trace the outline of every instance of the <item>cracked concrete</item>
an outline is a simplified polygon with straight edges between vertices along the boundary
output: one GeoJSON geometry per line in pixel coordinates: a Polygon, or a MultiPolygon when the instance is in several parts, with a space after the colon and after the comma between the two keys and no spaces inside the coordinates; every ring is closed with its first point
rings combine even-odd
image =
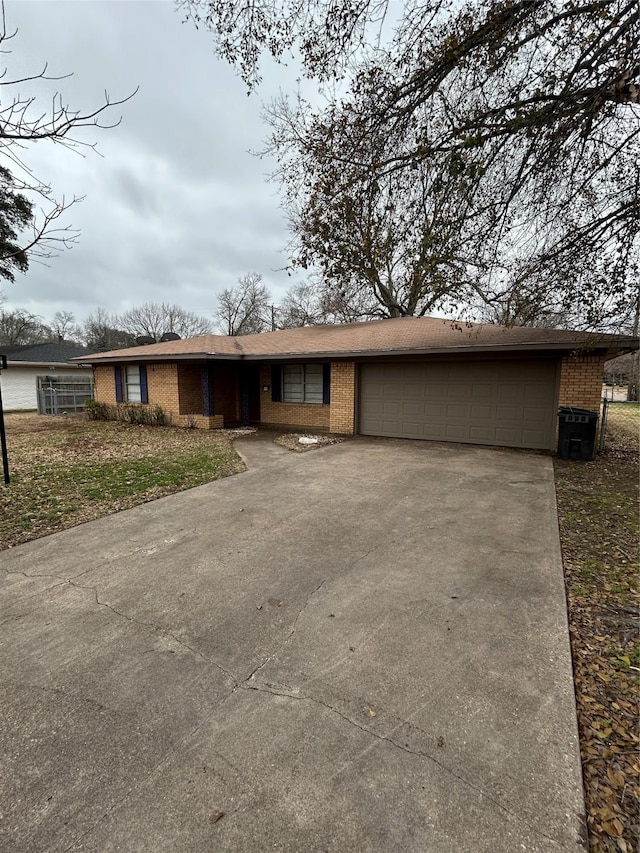
{"type": "Polygon", "coordinates": [[[4,578],[0,594],[0,689],[4,718],[0,733],[0,847],[5,851],[282,851],[581,851],[583,811],[571,672],[550,461],[535,454],[414,442],[359,440],[299,455],[251,438],[238,443],[250,471],[1,553],[4,578]]]}

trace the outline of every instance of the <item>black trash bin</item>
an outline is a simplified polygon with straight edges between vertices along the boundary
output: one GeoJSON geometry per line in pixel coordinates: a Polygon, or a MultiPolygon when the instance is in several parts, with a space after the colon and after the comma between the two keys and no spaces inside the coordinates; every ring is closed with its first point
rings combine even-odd
{"type": "Polygon", "coordinates": [[[558,450],[559,457],[563,459],[593,460],[595,456],[597,428],[599,413],[581,408],[563,407],[559,409],[558,450]]]}

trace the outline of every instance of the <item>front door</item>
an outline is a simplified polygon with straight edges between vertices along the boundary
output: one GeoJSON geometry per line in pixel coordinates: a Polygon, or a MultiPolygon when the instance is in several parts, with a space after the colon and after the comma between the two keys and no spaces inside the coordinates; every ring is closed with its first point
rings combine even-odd
{"type": "Polygon", "coordinates": [[[243,365],[240,372],[240,417],[242,425],[247,426],[252,423],[257,423],[260,419],[259,367],[256,365],[243,365]]]}

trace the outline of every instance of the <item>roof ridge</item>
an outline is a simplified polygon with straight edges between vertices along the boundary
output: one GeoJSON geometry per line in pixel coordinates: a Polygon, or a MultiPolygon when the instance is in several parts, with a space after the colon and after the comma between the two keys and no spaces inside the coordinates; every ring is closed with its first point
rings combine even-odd
{"type": "Polygon", "coordinates": [[[186,358],[207,360],[213,357],[234,359],[252,358],[280,359],[284,358],[370,356],[380,354],[416,354],[434,352],[483,350],[487,351],[526,350],[608,349],[623,342],[626,347],[637,348],[637,339],[616,334],[517,326],[508,327],[495,324],[485,324],[451,318],[430,316],[380,319],[347,324],[325,324],[287,329],[243,336],[209,335],[153,344],[96,354],[91,360],[133,360],[186,358]]]}

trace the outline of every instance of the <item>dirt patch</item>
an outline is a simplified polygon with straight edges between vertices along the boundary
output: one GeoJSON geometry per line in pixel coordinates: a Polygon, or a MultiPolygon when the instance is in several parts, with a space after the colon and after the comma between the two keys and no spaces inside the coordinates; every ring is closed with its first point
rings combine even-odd
{"type": "Polygon", "coordinates": [[[322,435],[315,435],[304,433],[286,433],[277,436],[273,439],[275,443],[291,451],[300,453],[306,452],[326,446],[341,443],[344,439],[336,436],[322,435]]]}

